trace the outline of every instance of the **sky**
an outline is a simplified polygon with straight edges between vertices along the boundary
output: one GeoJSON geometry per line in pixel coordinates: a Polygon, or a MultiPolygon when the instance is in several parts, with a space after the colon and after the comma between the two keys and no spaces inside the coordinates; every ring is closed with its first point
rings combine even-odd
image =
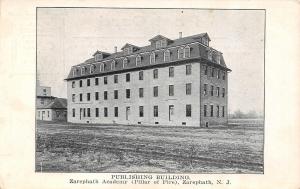
{"type": "Polygon", "coordinates": [[[98,50],[112,53],[116,45],[119,51],[124,44],[129,43],[139,46],[144,46],[149,45],[149,39],[159,34],[167,37],[171,39],[177,39],[181,31],[183,37],[207,32],[211,39],[210,46],[222,52],[227,66],[233,71],[229,73],[228,82],[228,94],[229,112],[233,112],[239,110],[246,112],[253,110],[262,113],[264,106],[264,10],[211,10],[189,9],[115,9],[93,8],[39,8],[37,12],[37,72],[41,85],[51,87],[53,97],[54,96],[67,98],[67,84],[64,80],[67,76],[72,66],[83,62],[87,59],[91,58],[94,52],[98,50]]]}

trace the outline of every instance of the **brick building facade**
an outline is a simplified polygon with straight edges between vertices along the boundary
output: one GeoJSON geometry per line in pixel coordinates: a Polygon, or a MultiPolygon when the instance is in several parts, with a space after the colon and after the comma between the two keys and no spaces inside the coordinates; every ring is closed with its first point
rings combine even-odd
{"type": "Polygon", "coordinates": [[[230,71],[225,64],[222,53],[210,47],[209,46],[210,39],[207,33],[203,33],[187,37],[179,37],[178,39],[172,40],[160,35],[156,36],[150,40],[149,46],[139,47],[131,44],[127,44],[122,47],[119,53],[115,47],[115,52],[111,54],[106,52],[96,51],[93,58],[87,60],[83,63],[73,66],[67,78],[68,108],[68,121],[75,123],[110,123],[129,124],[191,126],[203,126],[227,124],[228,94],[227,96],[228,82],[227,73],[230,71]]]}

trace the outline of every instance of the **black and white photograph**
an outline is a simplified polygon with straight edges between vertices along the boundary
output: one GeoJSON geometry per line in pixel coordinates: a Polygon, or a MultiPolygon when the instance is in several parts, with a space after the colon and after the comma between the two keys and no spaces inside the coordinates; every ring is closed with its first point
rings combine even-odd
{"type": "Polygon", "coordinates": [[[255,9],[224,9],[150,8],[66,7],[36,7],[36,56],[35,163],[35,172],[42,173],[165,173],[198,174],[264,174],[265,98],[265,10],[255,9]]]}

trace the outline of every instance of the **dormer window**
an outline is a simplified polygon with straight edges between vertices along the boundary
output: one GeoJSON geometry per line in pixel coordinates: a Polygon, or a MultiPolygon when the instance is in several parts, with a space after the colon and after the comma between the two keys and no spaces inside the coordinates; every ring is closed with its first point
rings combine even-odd
{"type": "Polygon", "coordinates": [[[123,60],[123,68],[126,68],[128,65],[128,60],[129,59],[125,58],[123,60]]]}
{"type": "Polygon", "coordinates": [[[77,69],[75,68],[73,68],[73,76],[76,76],[77,69]]]}
{"type": "Polygon", "coordinates": [[[179,48],[178,51],[178,59],[182,59],[184,56],[184,49],[183,48],[179,48]]]}
{"type": "Polygon", "coordinates": [[[203,37],[202,36],[201,41],[204,45],[209,46],[209,41],[207,37],[203,37]]]}
{"type": "Polygon", "coordinates": [[[222,54],[218,52],[216,57],[216,61],[219,65],[220,63],[221,55],[222,54]]]}
{"type": "Polygon", "coordinates": [[[167,49],[164,53],[164,59],[165,63],[166,61],[170,61],[170,51],[168,50],[167,49]]]}
{"type": "Polygon", "coordinates": [[[208,51],[208,60],[212,61],[212,50],[210,48],[208,51]]]}
{"type": "Polygon", "coordinates": [[[126,43],[121,49],[123,50],[124,55],[132,54],[134,52],[140,49],[140,48],[134,45],[126,43]]]}
{"type": "Polygon", "coordinates": [[[155,53],[153,51],[150,55],[150,64],[156,63],[155,62],[155,53]]]}
{"type": "Polygon", "coordinates": [[[173,41],[161,35],[158,35],[156,36],[149,40],[151,42],[151,46],[154,48],[163,48],[167,46],[169,42],[170,43],[173,41]]]}
{"type": "Polygon", "coordinates": [[[96,64],[95,66],[94,64],[90,66],[90,73],[94,73],[96,69],[96,64]]]}
{"type": "Polygon", "coordinates": [[[162,48],[167,46],[167,42],[164,38],[163,40],[159,40],[155,42],[155,47],[158,48],[162,48]]]}
{"type": "Polygon", "coordinates": [[[159,40],[160,41],[156,41],[156,42],[155,45],[156,43],[156,48],[161,48],[161,41],[159,40]]]}
{"type": "Polygon", "coordinates": [[[86,68],[85,66],[81,68],[81,74],[83,75],[87,73],[87,66],[86,68]]]}
{"type": "Polygon", "coordinates": [[[189,58],[190,56],[190,47],[188,46],[187,45],[184,49],[184,58],[189,58]]]}
{"type": "Polygon", "coordinates": [[[136,66],[141,65],[141,57],[142,56],[138,55],[136,57],[136,66]]]}
{"type": "Polygon", "coordinates": [[[167,46],[167,42],[165,38],[164,40],[161,40],[161,47],[166,47],[167,46]]]}
{"type": "Polygon", "coordinates": [[[100,65],[100,72],[103,72],[104,70],[104,64],[102,62],[100,65]]]}
{"type": "Polygon", "coordinates": [[[111,70],[115,70],[115,61],[114,59],[111,63],[111,70]]]}
{"type": "Polygon", "coordinates": [[[124,48],[124,54],[131,54],[129,52],[129,48],[124,48]]]}
{"type": "Polygon", "coordinates": [[[95,56],[95,61],[99,61],[102,60],[103,57],[101,53],[97,54],[95,56]]]}

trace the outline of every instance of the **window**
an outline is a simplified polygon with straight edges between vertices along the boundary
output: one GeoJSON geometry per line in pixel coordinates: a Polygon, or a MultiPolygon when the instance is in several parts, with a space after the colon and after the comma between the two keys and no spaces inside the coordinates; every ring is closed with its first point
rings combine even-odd
{"type": "Polygon", "coordinates": [[[225,95],[225,88],[222,88],[222,96],[224,99],[225,95]]]}
{"type": "Polygon", "coordinates": [[[95,117],[99,117],[99,108],[95,108],[95,117]]]}
{"type": "Polygon", "coordinates": [[[94,64],[90,66],[90,73],[94,73],[96,69],[96,66],[94,64]]]}
{"type": "Polygon", "coordinates": [[[50,117],[50,113],[48,109],[47,114],[47,116],[50,117]]]}
{"type": "Polygon", "coordinates": [[[190,47],[188,46],[187,45],[184,49],[184,56],[185,58],[189,58],[190,56],[190,47]]]}
{"type": "Polygon", "coordinates": [[[208,46],[208,39],[209,38],[205,37],[200,38],[202,39],[202,43],[207,46],[208,46]]]}
{"type": "Polygon", "coordinates": [[[167,42],[164,38],[162,41],[161,39],[161,47],[166,47],[167,46],[167,42]]]}
{"type": "Polygon", "coordinates": [[[186,107],[186,117],[191,117],[191,110],[192,112],[191,108],[191,104],[187,104],[186,107]]]}
{"type": "Polygon", "coordinates": [[[169,85],[169,96],[174,96],[174,85],[169,85]]]}
{"type": "Polygon", "coordinates": [[[191,83],[187,83],[186,86],[186,95],[191,95],[192,88],[192,84],[191,83]]]}
{"type": "Polygon", "coordinates": [[[212,61],[212,52],[210,48],[208,51],[208,60],[212,61]]]}
{"type": "Polygon", "coordinates": [[[106,107],[104,107],[104,117],[108,117],[108,108],[106,107]]]}
{"type": "Polygon", "coordinates": [[[216,114],[218,118],[219,116],[219,105],[217,105],[217,107],[216,114]]]}
{"type": "Polygon", "coordinates": [[[125,58],[123,60],[123,68],[126,68],[128,64],[128,60],[129,59],[125,58]]]}
{"type": "Polygon", "coordinates": [[[130,98],[130,89],[126,89],[126,98],[130,98]]]}
{"type": "Polygon", "coordinates": [[[95,92],[95,100],[99,100],[99,92],[95,92]]]}
{"type": "Polygon", "coordinates": [[[114,75],[114,83],[118,83],[118,75],[114,75]]]}
{"type": "Polygon", "coordinates": [[[226,72],[223,72],[223,76],[222,79],[225,80],[226,76],[226,72]]]}
{"type": "Polygon", "coordinates": [[[108,92],[106,91],[104,91],[104,100],[107,100],[108,98],[108,92]]]}
{"type": "Polygon", "coordinates": [[[81,79],[79,82],[79,86],[82,87],[83,83],[83,81],[81,79]]]}
{"type": "Polygon", "coordinates": [[[220,89],[221,88],[217,87],[217,97],[221,96],[220,95],[220,89]]]}
{"type": "Polygon", "coordinates": [[[158,78],[158,69],[154,69],[153,72],[153,78],[156,79],[158,78]]]}
{"type": "Polygon", "coordinates": [[[86,110],[87,109],[83,108],[83,117],[86,117],[86,110]]]}
{"type": "Polygon", "coordinates": [[[114,99],[118,99],[118,90],[114,90],[114,99]]]}
{"type": "Polygon", "coordinates": [[[167,49],[164,53],[164,59],[165,63],[166,61],[170,61],[170,51],[168,50],[167,49]]]}
{"type": "Polygon", "coordinates": [[[182,59],[184,56],[184,49],[183,48],[179,48],[178,51],[178,59],[182,59]]]}
{"type": "Polygon", "coordinates": [[[75,94],[72,94],[72,102],[75,102],[75,94]]]}
{"type": "Polygon", "coordinates": [[[87,117],[90,117],[90,108],[87,108],[87,117]]]}
{"type": "Polygon", "coordinates": [[[153,109],[153,113],[154,115],[152,116],[157,117],[158,117],[158,106],[154,106],[153,109]]]}
{"type": "Polygon", "coordinates": [[[217,73],[217,79],[221,78],[220,77],[220,70],[218,68],[217,73]]]}
{"type": "Polygon", "coordinates": [[[127,73],[126,76],[126,82],[130,82],[130,73],[127,73]]]}
{"type": "Polygon", "coordinates": [[[104,70],[104,64],[102,62],[100,65],[100,72],[103,72],[104,70]]]}
{"type": "Polygon", "coordinates": [[[211,109],[210,116],[213,117],[214,110],[213,109],[213,105],[210,105],[210,111],[211,109]]]}
{"type": "Polygon", "coordinates": [[[141,65],[141,56],[139,54],[136,58],[136,66],[141,65]]]}
{"type": "Polygon", "coordinates": [[[155,53],[153,51],[150,55],[150,64],[156,63],[155,62],[155,53]]]}
{"type": "Polygon", "coordinates": [[[215,86],[211,85],[211,90],[210,91],[212,97],[214,93],[214,87],[215,86]]]}
{"type": "Polygon", "coordinates": [[[100,54],[96,54],[95,57],[95,61],[98,61],[102,59],[102,53],[98,53],[100,54]]]}
{"type": "Polygon", "coordinates": [[[155,45],[156,43],[156,48],[160,48],[161,46],[161,41],[159,40],[160,41],[156,41],[156,42],[155,45]]]}
{"type": "Polygon", "coordinates": [[[190,65],[186,65],[186,75],[191,75],[192,70],[191,69],[191,65],[189,64],[190,65]]]}
{"type": "Polygon", "coordinates": [[[111,63],[111,70],[115,70],[115,62],[114,59],[111,63]]]}
{"type": "Polygon", "coordinates": [[[144,107],[143,106],[139,106],[139,117],[144,117],[144,107]]]}
{"type": "Polygon", "coordinates": [[[90,86],[90,79],[87,79],[87,86],[90,86]]]}
{"type": "Polygon", "coordinates": [[[158,96],[158,86],[154,86],[156,87],[153,87],[153,96],[156,97],[158,96]]]}
{"type": "Polygon", "coordinates": [[[82,101],[82,98],[83,94],[81,92],[80,97],[80,101],[82,101]]]}
{"type": "Polygon", "coordinates": [[[222,106],[222,117],[225,117],[225,106],[222,106]]]}
{"type": "Polygon", "coordinates": [[[211,77],[214,77],[214,68],[212,68],[211,71],[211,77]]]}
{"type": "Polygon", "coordinates": [[[73,81],[72,84],[72,88],[75,88],[75,81],[73,81]]]}
{"type": "Polygon", "coordinates": [[[107,78],[106,75],[103,79],[104,84],[105,86],[108,82],[107,83],[107,78]]]}
{"type": "Polygon", "coordinates": [[[220,63],[221,57],[221,53],[218,52],[216,56],[216,61],[219,65],[220,63]]]}
{"type": "MultiPolygon", "coordinates": [[[[72,116],[75,117],[75,109],[73,107],[72,112],[72,116]]],[[[39,111],[39,113],[40,113],[40,112],[39,111]]]]}
{"type": "Polygon", "coordinates": [[[117,117],[118,117],[118,107],[114,107],[114,116],[117,117]]]}
{"type": "Polygon", "coordinates": [[[207,105],[204,105],[204,117],[207,117],[207,105]]]}
{"type": "Polygon", "coordinates": [[[87,68],[85,66],[81,68],[81,74],[83,75],[87,73],[87,68]]]}
{"type": "Polygon", "coordinates": [[[90,93],[87,93],[87,101],[90,101],[90,93]]]}
{"type": "Polygon", "coordinates": [[[144,97],[144,89],[143,88],[139,88],[139,97],[142,98],[144,97]]]}
{"type": "Polygon", "coordinates": [[[139,80],[143,80],[143,71],[140,71],[139,74],[139,80]]]}
{"type": "Polygon", "coordinates": [[[131,54],[129,52],[129,48],[124,48],[124,54],[131,54]]]}
{"type": "Polygon", "coordinates": [[[169,67],[169,77],[174,77],[174,67],[169,67]]]}
{"type": "Polygon", "coordinates": [[[207,75],[208,73],[208,68],[205,64],[204,69],[204,74],[207,75]]]}
{"type": "Polygon", "coordinates": [[[99,78],[95,78],[95,85],[98,86],[99,84],[99,78]]]}
{"type": "Polygon", "coordinates": [[[207,84],[204,84],[203,94],[206,95],[207,95],[207,84]]]}

